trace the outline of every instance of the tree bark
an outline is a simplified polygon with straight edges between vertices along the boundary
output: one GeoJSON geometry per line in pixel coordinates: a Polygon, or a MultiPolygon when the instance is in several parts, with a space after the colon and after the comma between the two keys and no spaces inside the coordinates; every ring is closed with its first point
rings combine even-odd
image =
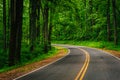
{"type": "Polygon", "coordinates": [[[11,12],[10,18],[11,20],[10,21],[11,25],[10,30],[10,40],[9,44],[10,42],[9,51],[9,66],[11,66],[15,64],[15,57],[16,53],[15,55],[16,51],[16,38],[17,34],[16,36],[17,30],[17,28],[15,22],[16,24],[16,0],[11,0],[10,5],[11,3],[10,8],[10,14],[11,12]]]}
{"type": "Polygon", "coordinates": [[[40,41],[40,10],[41,0],[38,0],[37,3],[37,42],[39,45],[40,41]]]}
{"type": "Polygon", "coordinates": [[[13,66],[14,65],[20,61],[20,56],[21,46],[22,32],[22,14],[23,0],[11,0],[10,11],[11,15],[10,13],[10,21],[11,25],[10,30],[10,39],[9,54],[9,66],[13,66]]]}
{"type": "Polygon", "coordinates": [[[109,42],[110,40],[110,0],[107,0],[107,38],[109,42]]]}
{"type": "Polygon", "coordinates": [[[112,0],[113,13],[113,18],[114,26],[113,24],[114,28],[114,44],[117,45],[118,43],[117,28],[117,24],[116,13],[116,8],[115,10],[116,4],[116,0],[112,0]]]}
{"type": "Polygon", "coordinates": [[[4,33],[3,31],[4,35],[4,40],[3,38],[4,42],[4,48],[3,46],[4,50],[5,51],[6,51],[7,45],[6,32],[6,0],[3,0],[3,21],[4,33]]]}
{"type": "Polygon", "coordinates": [[[51,38],[53,25],[52,23],[53,15],[53,9],[52,8],[48,11],[50,11],[50,20],[49,29],[48,42],[49,49],[51,49],[51,38]]]}
{"type": "Polygon", "coordinates": [[[23,0],[17,0],[16,5],[16,16],[17,14],[16,23],[17,28],[18,26],[17,31],[17,37],[16,50],[16,60],[17,62],[21,62],[21,56],[20,55],[21,51],[21,47],[22,35],[22,21],[23,17],[22,19],[23,13],[23,0]]]}
{"type": "Polygon", "coordinates": [[[37,5],[36,7],[37,0],[30,0],[30,50],[31,52],[34,51],[35,46],[36,42],[37,33],[36,29],[37,31],[37,24],[36,26],[37,18],[37,10],[36,12],[37,8],[37,5]]]}
{"type": "Polygon", "coordinates": [[[44,15],[43,13],[44,21],[43,32],[43,36],[44,40],[43,38],[44,44],[44,52],[46,52],[47,54],[48,50],[48,16],[49,18],[48,14],[49,10],[48,6],[48,2],[45,6],[44,11],[44,15]]]}
{"type": "Polygon", "coordinates": [[[90,25],[92,28],[93,22],[92,16],[93,10],[93,0],[89,0],[90,12],[89,10],[91,18],[90,19],[90,25]]]}

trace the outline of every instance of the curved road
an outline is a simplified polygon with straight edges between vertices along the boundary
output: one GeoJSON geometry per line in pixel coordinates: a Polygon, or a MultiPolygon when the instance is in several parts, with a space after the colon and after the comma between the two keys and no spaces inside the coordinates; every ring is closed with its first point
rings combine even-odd
{"type": "Polygon", "coordinates": [[[58,61],[47,66],[43,68],[37,70],[33,72],[26,75],[24,75],[13,80],[120,80],[120,59],[118,59],[110,55],[105,52],[95,49],[83,47],[75,46],[70,46],[60,45],[58,46],[63,46],[69,49],[70,51],[70,53],[66,56],[58,61]]]}

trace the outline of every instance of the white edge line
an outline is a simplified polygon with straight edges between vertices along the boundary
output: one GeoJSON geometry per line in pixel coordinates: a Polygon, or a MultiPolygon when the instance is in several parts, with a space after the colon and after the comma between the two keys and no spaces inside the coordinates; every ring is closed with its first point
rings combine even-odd
{"type": "Polygon", "coordinates": [[[78,46],[80,47],[84,47],[93,49],[104,52],[104,53],[109,55],[119,60],[120,60],[120,58],[118,57],[117,57],[109,52],[105,51],[100,49],[94,48],[83,46],[78,46]]]}
{"type": "Polygon", "coordinates": [[[116,55],[111,54],[108,52],[102,51],[105,52],[107,54],[108,54],[119,60],[120,60],[120,58],[115,56],[116,55]]]}
{"type": "MultiPolygon", "coordinates": [[[[22,77],[21,78],[39,70],[40,70],[64,58],[70,54],[70,49],[69,48],[66,48],[66,49],[68,49],[68,52],[67,55],[64,56],[65,57],[60,58],[46,65],[45,65],[28,73],[27,73],[12,80],[16,80],[22,77]]],[[[65,48],[65,47],[64,47],[65,48]]]]}
{"type": "Polygon", "coordinates": [[[119,60],[120,60],[120,58],[110,53],[103,50],[96,49],[103,52],[119,60]]]}

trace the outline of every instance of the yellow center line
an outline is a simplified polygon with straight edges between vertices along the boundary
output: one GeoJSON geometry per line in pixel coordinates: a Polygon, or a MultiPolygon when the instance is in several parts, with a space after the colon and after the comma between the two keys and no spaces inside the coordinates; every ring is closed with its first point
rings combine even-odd
{"type": "Polygon", "coordinates": [[[84,64],[82,68],[76,77],[75,80],[82,80],[86,72],[89,65],[90,60],[90,56],[88,52],[83,49],[79,49],[84,52],[86,59],[85,57],[85,61],[84,64]]]}

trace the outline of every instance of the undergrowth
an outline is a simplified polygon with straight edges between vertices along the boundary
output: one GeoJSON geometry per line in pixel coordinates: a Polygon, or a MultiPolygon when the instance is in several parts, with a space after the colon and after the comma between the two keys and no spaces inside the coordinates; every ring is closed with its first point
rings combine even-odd
{"type": "Polygon", "coordinates": [[[42,60],[53,56],[57,53],[58,49],[54,47],[52,47],[52,48],[48,53],[44,53],[41,47],[39,46],[37,46],[35,50],[33,51],[35,52],[30,52],[29,49],[30,48],[26,45],[22,45],[21,58],[21,63],[17,64],[14,66],[10,67],[6,64],[8,64],[8,59],[5,58],[8,57],[8,53],[6,53],[1,50],[0,51],[0,56],[1,54],[0,59],[0,73],[8,71],[16,68],[19,67],[29,64],[34,62],[41,61],[42,60]]]}
{"type": "Polygon", "coordinates": [[[113,50],[120,51],[120,45],[114,45],[114,43],[112,42],[98,41],[53,41],[54,44],[68,44],[81,46],[85,46],[97,48],[101,48],[104,49],[102,48],[107,49],[113,50]]]}

